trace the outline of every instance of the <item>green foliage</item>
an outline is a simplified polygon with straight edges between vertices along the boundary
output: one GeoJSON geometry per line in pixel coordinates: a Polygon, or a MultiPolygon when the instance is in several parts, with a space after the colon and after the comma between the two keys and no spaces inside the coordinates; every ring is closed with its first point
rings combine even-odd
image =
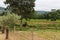
{"type": "Polygon", "coordinates": [[[8,8],[9,6],[9,9],[13,9],[11,11],[19,15],[21,15],[21,18],[25,18],[26,19],[30,17],[31,17],[31,16],[33,13],[34,12],[34,8],[33,8],[35,4],[34,5],[35,0],[6,0],[6,2],[4,3],[9,4],[8,8]],[[25,3],[25,1],[26,1],[26,2],[25,3]]]}
{"type": "Polygon", "coordinates": [[[53,10],[50,12],[49,11],[47,16],[50,17],[48,18],[52,20],[50,21],[55,21],[59,18],[60,12],[59,13],[60,10],[51,9],[53,10]]]}
{"type": "Polygon", "coordinates": [[[20,16],[17,15],[13,13],[13,14],[8,13],[7,15],[1,16],[0,17],[0,22],[1,26],[6,26],[4,27],[9,26],[13,25],[14,27],[15,24],[19,24],[19,20],[20,16]]]}
{"type": "Polygon", "coordinates": [[[43,14],[39,13],[38,15],[38,12],[35,12],[34,17],[33,15],[31,19],[44,19],[48,20],[55,21],[58,19],[60,19],[60,10],[58,8],[57,10],[53,9],[52,10],[47,12],[43,14]]]}

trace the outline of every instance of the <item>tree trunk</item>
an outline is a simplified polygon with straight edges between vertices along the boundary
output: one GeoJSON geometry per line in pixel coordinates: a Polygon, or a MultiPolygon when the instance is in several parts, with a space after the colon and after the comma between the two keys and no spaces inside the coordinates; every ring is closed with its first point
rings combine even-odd
{"type": "Polygon", "coordinates": [[[6,40],[8,40],[9,32],[8,28],[6,28],[6,40]]]}

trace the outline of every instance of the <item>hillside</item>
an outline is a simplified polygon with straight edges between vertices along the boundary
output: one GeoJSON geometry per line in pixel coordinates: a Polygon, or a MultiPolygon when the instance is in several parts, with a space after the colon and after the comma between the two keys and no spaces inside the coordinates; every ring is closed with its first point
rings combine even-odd
{"type": "Polygon", "coordinates": [[[0,14],[5,11],[3,10],[6,8],[0,7],[0,14]]]}
{"type": "Polygon", "coordinates": [[[40,14],[44,14],[48,12],[49,11],[36,11],[36,13],[40,14]]]}
{"type": "MultiPolygon", "coordinates": [[[[45,11],[39,10],[41,11],[36,11],[36,13],[40,14],[44,14],[48,12],[49,11],[45,11]]],[[[5,11],[3,10],[6,8],[0,7],[0,14],[5,11]]]]}

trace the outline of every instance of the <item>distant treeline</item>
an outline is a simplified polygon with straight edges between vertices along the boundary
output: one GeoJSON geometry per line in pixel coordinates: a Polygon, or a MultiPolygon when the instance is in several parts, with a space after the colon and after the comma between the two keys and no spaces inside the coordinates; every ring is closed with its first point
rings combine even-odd
{"type": "Polygon", "coordinates": [[[58,9],[59,10],[53,9],[51,11],[47,12],[46,11],[43,15],[42,13],[38,14],[39,13],[35,12],[34,16],[31,17],[31,19],[47,19],[47,20],[51,19],[52,21],[56,21],[56,19],[60,19],[60,10],[58,9]]]}
{"type": "MultiPolygon", "coordinates": [[[[58,19],[60,19],[60,9],[56,10],[57,9],[53,9],[50,11],[44,12],[44,11],[40,13],[40,11],[38,14],[38,11],[36,11],[33,13],[32,13],[31,17],[30,15],[26,16],[27,18],[32,19],[44,19],[48,20],[55,21],[58,19]]],[[[0,14],[0,16],[6,15],[6,12],[4,12],[0,14]]]]}

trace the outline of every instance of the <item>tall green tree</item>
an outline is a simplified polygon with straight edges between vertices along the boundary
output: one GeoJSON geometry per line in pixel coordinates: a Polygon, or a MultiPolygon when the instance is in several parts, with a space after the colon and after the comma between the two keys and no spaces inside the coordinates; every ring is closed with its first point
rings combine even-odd
{"type": "Polygon", "coordinates": [[[51,21],[56,21],[57,19],[57,13],[55,9],[52,9],[51,12],[48,12],[49,19],[51,19],[51,21]]]}
{"type": "Polygon", "coordinates": [[[22,23],[22,19],[25,18],[27,20],[30,16],[31,18],[32,13],[33,15],[34,9],[33,7],[35,6],[34,2],[36,1],[34,0],[6,0],[5,4],[9,4],[8,8],[9,6],[9,9],[13,10],[11,11],[21,16],[21,25],[22,23]]]}
{"type": "Polygon", "coordinates": [[[60,9],[56,10],[57,14],[57,19],[60,19],[60,9]]]}
{"type": "Polygon", "coordinates": [[[33,7],[35,6],[34,2],[36,1],[34,0],[6,0],[5,3],[5,4],[9,4],[8,7],[10,10],[11,8],[11,11],[21,16],[21,20],[20,18],[21,22],[21,28],[22,26],[22,20],[23,18],[27,19],[31,16],[34,11],[34,8],[33,7]]]}

